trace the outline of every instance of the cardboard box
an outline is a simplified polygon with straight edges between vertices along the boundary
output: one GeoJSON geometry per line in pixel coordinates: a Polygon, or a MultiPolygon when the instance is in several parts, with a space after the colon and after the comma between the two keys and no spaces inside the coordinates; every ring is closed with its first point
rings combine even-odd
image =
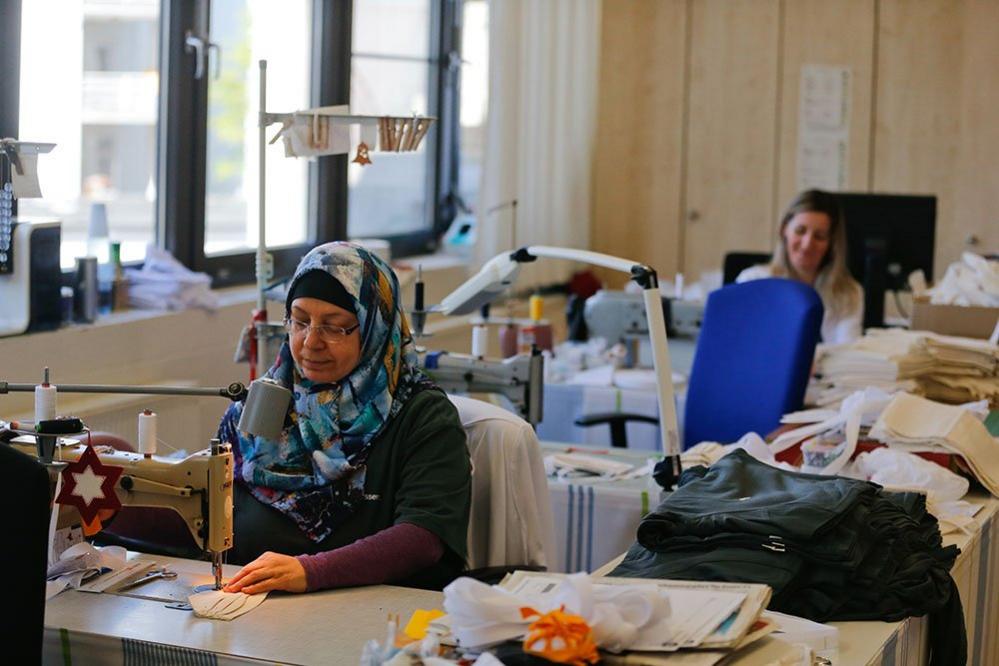
{"type": "Polygon", "coordinates": [[[914,301],[910,328],[914,330],[924,330],[947,335],[986,339],[990,337],[999,320],[999,308],[989,307],[946,305],[931,304],[928,299],[921,298],[914,301]]]}

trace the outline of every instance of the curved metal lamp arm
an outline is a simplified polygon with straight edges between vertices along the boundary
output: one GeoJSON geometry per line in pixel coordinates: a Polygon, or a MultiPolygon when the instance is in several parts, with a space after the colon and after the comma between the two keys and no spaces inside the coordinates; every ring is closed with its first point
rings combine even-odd
{"type": "Polygon", "coordinates": [[[678,478],[680,470],[680,447],[672,381],[672,375],[665,321],[657,275],[654,269],[646,265],[615,256],[580,249],[538,245],[526,247],[498,254],[487,262],[480,271],[443,299],[437,309],[445,314],[464,314],[475,310],[497,297],[515,282],[521,265],[542,258],[562,259],[594,265],[625,273],[642,288],[653,353],[653,362],[657,380],[658,403],[661,420],[661,439],[663,455],[670,459],[674,475],[678,478]]]}

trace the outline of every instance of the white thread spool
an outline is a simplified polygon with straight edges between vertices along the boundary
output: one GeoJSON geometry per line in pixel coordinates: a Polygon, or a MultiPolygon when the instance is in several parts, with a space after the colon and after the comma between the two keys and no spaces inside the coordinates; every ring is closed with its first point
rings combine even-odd
{"type": "Polygon", "coordinates": [[[51,420],[56,418],[57,404],[57,388],[47,383],[35,386],[34,411],[35,424],[45,420],[51,420]]]}
{"type": "Polygon", "coordinates": [[[488,328],[484,325],[475,325],[472,330],[472,336],[471,351],[473,357],[482,358],[486,356],[488,345],[488,328]]]}
{"type": "Polygon", "coordinates": [[[155,454],[157,445],[157,415],[149,410],[145,410],[138,415],[138,451],[145,456],[149,457],[155,454]]]}

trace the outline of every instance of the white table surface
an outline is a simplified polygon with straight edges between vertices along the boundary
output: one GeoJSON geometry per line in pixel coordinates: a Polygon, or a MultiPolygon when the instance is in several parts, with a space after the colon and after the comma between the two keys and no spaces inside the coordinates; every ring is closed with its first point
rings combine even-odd
{"type": "MultiPolygon", "coordinates": [[[[257,660],[294,664],[358,664],[364,644],[371,639],[383,640],[388,613],[399,614],[405,621],[417,608],[440,608],[441,593],[393,586],[370,586],[298,595],[273,593],[256,609],[231,621],[198,618],[192,612],[169,609],[164,602],[109,594],[90,594],[68,589],[48,602],[45,617],[46,632],[45,663],[62,663],[60,628],[84,638],[80,644],[93,649],[100,647],[85,640],[86,636],[101,636],[171,645],[228,656],[230,663],[257,660]]],[[[164,564],[180,574],[177,581],[191,585],[209,582],[210,563],[138,554],[164,564]]],[[[87,656],[71,644],[73,664],[87,663],[87,656]]],[[[134,590],[135,594],[154,594],[153,582],[134,590]]],[[[95,659],[90,663],[119,663],[112,654],[107,658],[95,659]]],[[[231,577],[239,568],[227,564],[224,576],[231,577]]]]}

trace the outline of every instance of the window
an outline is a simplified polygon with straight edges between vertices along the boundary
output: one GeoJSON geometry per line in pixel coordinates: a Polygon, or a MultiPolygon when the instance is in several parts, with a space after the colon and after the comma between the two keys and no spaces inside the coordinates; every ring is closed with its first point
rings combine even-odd
{"type": "MultiPolygon", "coordinates": [[[[267,59],[267,111],[281,112],[321,105],[349,104],[356,113],[437,115],[438,121],[415,153],[373,153],[374,164],[365,168],[349,164],[349,156],[322,157],[313,161],[284,157],[280,142],[267,147],[266,191],[267,239],[279,275],[289,273],[302,254],[315,243],[345,237],[389,237],[396,255],[430,250],[455,215],[458,193],[458,85],[462,0],[219,0],[169,2],[165,0],[7,0],[0,4],[0,73],[7,84],[0,91],[0,133],[59,144],[39,162],[44,199],[19,201],[19,214],[55,216],[63,221],[62,265],[69,267],[85,251],[91,204],[105,203],[111,238],[122,242],[124,260],[140,260],[147,243],[158,242],[189,267],[211,273],[218,285],[252,280],[259,215],[258,145],[259,59],[267,59]]],[[[280,129],[277,125],[267,128],[268,139],[280,129]]]]}
{"type": "MultiPolygon", "coordinates": [[[[355,0],[352,45],[350,99],[351,111],[359,114],[436,115],[437,103],[431,104],[430,97],[436,57],[432,57],[430,33],[431,5],[430,0],[355,0]]],[[[417,151],[406,153],[378,153],[373,157],[375,164],[366,166],[351,163],[348,172],[348,234],[352,237],[390,237],[427,229],[432,226],[434,182],[427,177],[433,172],[433,156],[434,135],[428,135],[417,151]]]]}
{"type": "MultiPolygon", "coordinates": [[[[268,111],[288,111],[310,107],[312,0],[284,0],[277,12],[272,0],[213,0],[211,10],[212,39],[217,45],[221,62],[217,72],[208,71],[208,102],[205,231],[203,251],[208,256],[256,248],[258,234],[258,139],[259,59],[268,60],[268,111]]],[[[267,243],[271,248],[301,245],[309,240],[308,209],[309,162],[299,159],[286,159],[280,142],[267,147],[267,243]]],[[[272,126],[267,133],[272,134],[278,129],[272,126]]]]}
{"type": "Polygon", "coordinates": [[[22,3],[20,61],[19,137],[27,140],[57,143],[57,148],[40,160],[40,183],[44,198],[19,201],[19,215],[57,217],[62,221],[61,264],[70,269],[76,257],[86,255],[88,223],[92,204],[105,203],[111,239],[122,241],[123,261],[142,259],[147,244],[155,240],[155,162],[159,76],[158,51],[160,9],[158,0],[86,0],[81,3],[64,3],[53,0],[22,3]]]}

